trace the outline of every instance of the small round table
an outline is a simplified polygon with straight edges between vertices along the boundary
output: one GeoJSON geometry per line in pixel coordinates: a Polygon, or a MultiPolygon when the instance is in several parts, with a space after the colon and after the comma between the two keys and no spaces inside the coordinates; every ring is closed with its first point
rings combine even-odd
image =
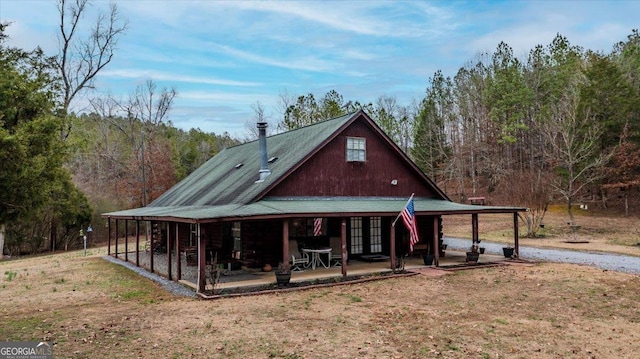
{"type": "Polygon", "coordinates": [[[302,251],[306,253],[311,253],[311,265],[313,270],[315,270],[317,266],[321,265],[325,268],[329,268],[329,260],[326,265],[320,257],[321,254],[325,254],[330,255],[332,249],[329,247],[323,247],[319,248],[303,248],[302,251]]]}

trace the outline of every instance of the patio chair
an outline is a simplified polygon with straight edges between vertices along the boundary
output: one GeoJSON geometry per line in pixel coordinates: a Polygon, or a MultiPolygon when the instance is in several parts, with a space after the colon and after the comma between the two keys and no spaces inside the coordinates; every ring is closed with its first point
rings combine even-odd
{"type": "Polygon", "coordinates": [[[310,263],[310,259],[308,254],[304,252],[301,254],[298,248],[298,244],[296,240],[289,240],[289,253],[291,257],[291,271],[302,271],[304,267],[308,267],[310,263]]]}
{"type": "Polygon", "coordinates": [[[330,258],[330,265],[333,266],[342,266],[342,241],[341,237],[330,237],[330,244],[332,251],[331,249],[330,258]]]}

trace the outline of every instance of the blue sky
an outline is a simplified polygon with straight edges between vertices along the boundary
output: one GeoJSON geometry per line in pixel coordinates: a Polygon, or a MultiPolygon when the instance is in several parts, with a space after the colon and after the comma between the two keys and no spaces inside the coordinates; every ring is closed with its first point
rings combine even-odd
{"type": "MultiPolygon", "coordinates": [[[[120,41],[113,61],[100,74],[96,84],[98,92],[87,93],[75,103],[75,111],[86,109],[86,97],[108,93],[125,97],[150,78],[162,87],[174,87],[179,91],[169,118],[176,126],[184,129],[195,128],[219,134],[226,132],[239,137],[246,135],[245,125],[254,118],[253,106],[259,101],[272,124],[283,118],[279,102],[282,93],[295,96],[312,93],[319,97],[333,88],[347,100],[373,102],[381,95],[395,96],[400,104],[407,105],[422,98],[430,76],[439,69],[449,76],[480,52],[493,52],[501,40],[507,42],[521,58],[537,44],[548,45],[558,32],[567,37],[572,44],[608,53],[616,42],[626,40],[632,29],[640,27],[640,1],[328,1],[320,2],[248,1],[116,1],[122,14],[129,19],[129,28],[120,41]]],[[[57,54],[58,13],[56,1],[16,0],[0,0],[0,20],[14,22],[9,28],[9,45],[29,49],[39,45],[49,54],[57,54]]],[[[85,20],[90,23],[98,9],[108,10],[108,1],[95,1],[85,20]]]]}

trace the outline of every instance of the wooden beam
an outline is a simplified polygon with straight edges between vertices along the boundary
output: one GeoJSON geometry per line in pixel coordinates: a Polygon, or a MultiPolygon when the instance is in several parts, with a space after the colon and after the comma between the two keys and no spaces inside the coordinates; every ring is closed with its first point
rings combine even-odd
{"type": "Polygon", "coordinates": [[[136,266],[140,267],[139,266],[139,249],[140,231],[140,221],[138,220],[136,220],[136,266]]]}
{"type": "Polygon", "coordinates": [[[125,220],[125,261],[128,262],[128,233],[129,235],[128,228],[128,220],[125,220]]]}
{"type": "Polygon", "coordinates": [[[180,250],[179,229],[179,223],[174,223],[175,227],[175,234],[176,262],[176,280],[181,280],[181,261],[180,250]]]}
{"type": "Polygon", "coordinates": [[[433,248],[434,264],[436,267],[439,266],[439,216],[434,216],[433,219],[433,248]]]}
{"type": "MultiPolygon", "coordinates": [[[[342,274],[345,278],[347,275],[347,229],[346,218],[343,217],[341,220],[341,267],[342,274]]],[[[329,254],[329,260],[330,258],[331,254],[330,256],[329,254]]]]}
{"type": "Polygon", "coordinates": [[[472,243],[474,244],[478,243],[479,238],[478,219],[478,215],[477,213],[473,213],[472,216],[472,243]]]}
{"type": "Polygon", "coordinates": [[[396,270],[396,250],[395,225],[392,224],[390,230],[390,248],[391,266],[391,270],[394,271],[396,270]]]}
{"type": "Polygon", "coordinates": [[[204,293],[206,283],[205,279],[206,257],[206,242],[202,239],[201,234],[201,226],[198,222],[196,225],[196,237],[198,245],[198,293],[204,293]]]}
{"type": "Polygon", "coordinates": [[[517,212],[513,214],[514,221],[513,219],[514,229],[514,245],[515,257],[519,259],[519,241],[518,218],[518,214],[517,212]]]}
{"type": "Polygon", "coordinates": [[[172,281],[172,267],[171,246],[170,224],[170,223],[166,222],[167,228],[167,232],[166,230],[167,236],[166,240],[167,246],[167,278],[172,281]]]}
{"type": "Polygon", "coordinates": [[[289,223],[288,219],[283,219],[282,224],[282,228],[283,238],[282,236],[283,253],[282,251],[283,257],[282,262],[285,267],[285,268],[289,268],[289,255],[290,257],[289,250],[289,223]]]}
{"type": "Polygon", "coordinates": [[[149,244],[149,249],[150,269],[153,274],[154,270],[154,257],[153,236],[153,222],[148,221],[147,224],[147,240],[150,245],[149,244]],[[149,228],[150,226],[151,235],[151,239],[150,241],[148,237],[149,228]]]}
{"type": "Polygon", "coordinates": [[[107,219],[108,237],[108,254],[110,257],[111,253],[111,219],[109,216],[107,219]]]}
{"type": "Polygon", "coordinates": [[[118,258],[118,241],[119,231],[118,224],[119,222],[116,218],[115,225],[115,257],[118,258]]]}

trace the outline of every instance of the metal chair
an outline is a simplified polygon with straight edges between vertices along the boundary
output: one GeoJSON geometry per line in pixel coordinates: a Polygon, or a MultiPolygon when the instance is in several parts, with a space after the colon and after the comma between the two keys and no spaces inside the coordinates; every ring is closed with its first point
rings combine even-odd
{"type": "Polygon", "coordinates": [[[342,266],[342,241],[341,237],[330,237],[330,245],[332,250],[330,254],[330,266],[342,266]]]}
{"type": "Polygon", "coordinates": [[[310,259],[308,254],[303,252],[302,255],[298,248],[298,244],[296,240],[289,240],[289,253],[291,257],[291,271],[302,271],[304,267],[308,267],[310,263],[310,259]],[[299,266],[302,265],[302,267],[299,266]]]}

